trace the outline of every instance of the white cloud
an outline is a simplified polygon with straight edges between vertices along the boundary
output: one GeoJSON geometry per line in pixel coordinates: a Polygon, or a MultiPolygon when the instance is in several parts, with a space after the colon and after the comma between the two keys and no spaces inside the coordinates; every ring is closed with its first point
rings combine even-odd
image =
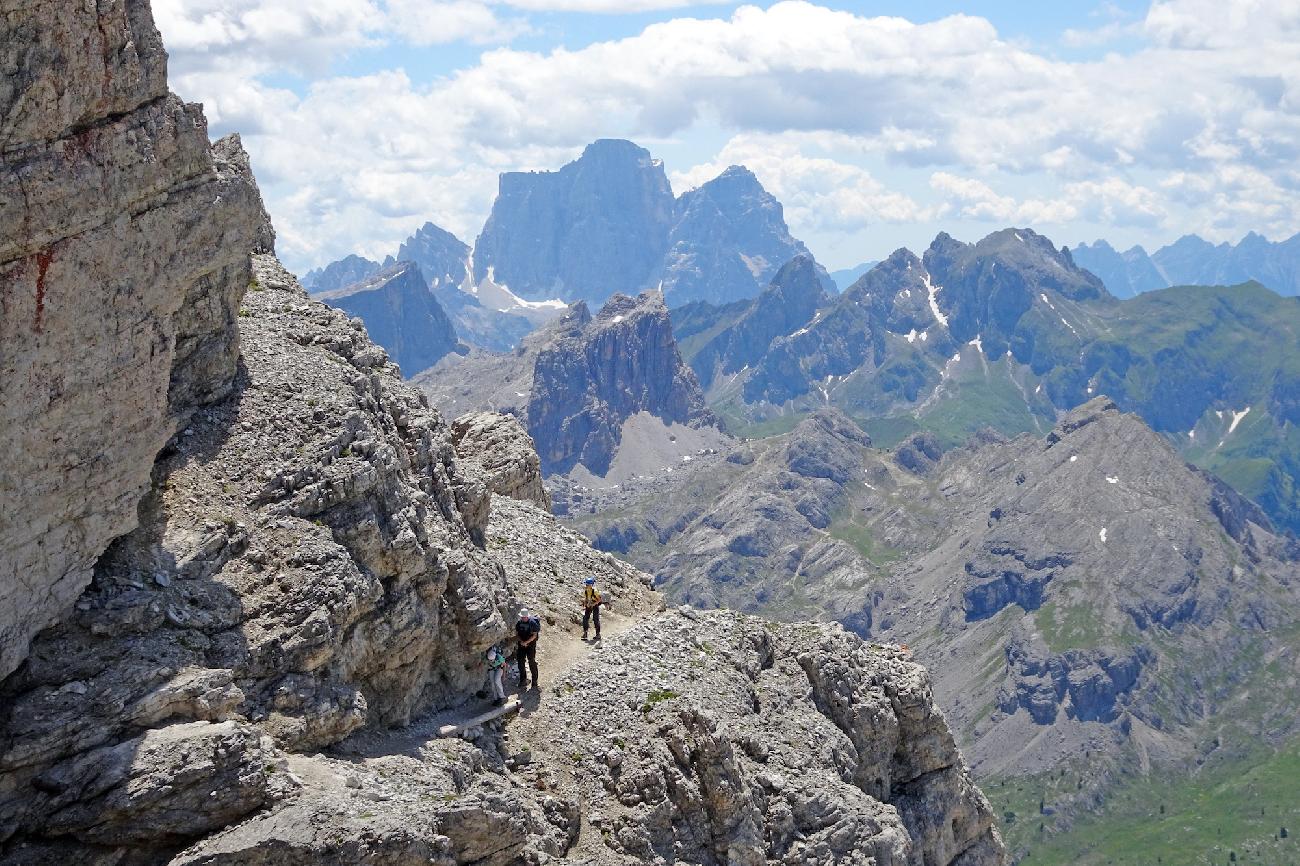
{"type": "Polygon", "coordinates": [[[506,42],[529,31],[527,21],[519,17],[502,19],[488,3],[477,0],[387,0],[384,24],[389,31],[409,43],[422,46],[464,41],[480,44],[493,44],[506,42]]]}
{"type": "Polygon", "coordinates": [[[676,9],[712,5],[729,5],[737,0],[502,0],[511,6],[520,9],[532,11],[548,11],[585,12],[607,14],[616,14],[676,9]]]}
{"type": "MultiPolygon", "coordinates": [[[[898,18],[869,18],[796,0],[737,8],[725,19],[674,18],[625,39],[541,53],[498,47],[451,76],[425,84],[393,71],[356,78],[317,78],[303,97],[267,85],[269,71],[326,69],[340,55],[384,41],[508,40],[530,10],[630,8],[609,0],[324,0],[308,5],[279,0],[157,0],[158,20],[173,56],[174,84],[184,97],[204,100],[217,130],[240,128],[246,138],[289,258],[299,261],[394,243],[426,216],[471,240],[483,221],[499,170],[556,167],[598,136],[700,141],[722,135],[723,149],[698,154],[676,179],[695,182],[731,162],[744,162],[785,202],[792,226],[814,234],[948,218],[1057,225],[1080,221],[1173,234],[1205,228],[1241,234],[1250,227],[1285,235],[1300,227],[1300,0],[1160,0],[1139,24],[1140,48],[1074,63],[1002,39],[988,20],[959,15],[920,25],[898,18]],[[1011,196],[997,189],[1035,190],[1031,196],[1011,196]]],[[[641,8],[669,8],[676,0],[630,0],[641,8]]]]}

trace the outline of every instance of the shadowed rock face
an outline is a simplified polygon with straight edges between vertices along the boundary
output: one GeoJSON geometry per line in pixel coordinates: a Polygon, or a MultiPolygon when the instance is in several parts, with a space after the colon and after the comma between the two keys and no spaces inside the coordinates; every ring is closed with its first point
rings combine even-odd
{"type": "Polygon", "coordinates": [[[727,439],[715,415],[706,407],[696,378],[682,360],[661,294],[649,291],[637,297],[615,296],[593,317],[585,303],[576,303],[559,319],[526,338],[518,350],[506,356],[474,352],[463,358],[451,356],[417,379],[433,402],[455,415],[486,410],[514,415],[522,420],[536,445],[546,476],[579,470],[606,477],[629,429],[636,449],[665,452],[651,461],[656,471],[663,462],[678,463],[682,455],[667,455],[680,445],[687,457],[727,439]]]}
{"type": "Polygon", "coordinates": [[[477,283],[489,277],[525,298],[602,301],[615,292],[636,292],[654,284],[665,252],[674,206],[673,196],[661,162],[631,142],[608,139],[589,144],[579,159],[555,172],[514,172],[501,175],[499,192],[488,220],[475,244],[474,276],[477,283]]]}
{"type": "Polygon", "coordinates": [[[0,99],[0,362],[0,428],[9,450],[0,472],[0,677],[12,671],[24,657],[29,638],[64,612],[89,581],[93,563],[113,538],[132,529],[157,451],[196,409],[230,392],[239,351],[236,312],[250,280],[248,251],[270,248],[273,237],[237,137],[210,145],[199,106],[185,104],[166,89],[166,58],[146,2],[125,2],[104,8],[48,1],[8,11],[0,22],[0,62],[7,72],[0,99]]]}
{"type": "Polygon", "coordinates": [[[419,266],[430,287],[435,290],[446,287],[458,288],[465,279],[470,250],[468,246],[452,234],[427,221],[423,226],[401,244],[396,255],[397,262],[413,262],[419,266]]]}
{"type": "Polygon", "coordinates": [[[445,355],[456,349],[458,342],[453,325],[438,301],[430,291],[419,266],[411,262],[400,262],[383,269],[360,282],[337,290],[319,293],[317,299],[363,320],[372,339],[384,348],[408,376],[429,368],[445,355]]]}
{"type": "Polygon", "coordinates": [[[548,334],[546,345],[537,351],[527,413],[528,429],[538,444],[546,472],[566,472],[580,463],[597,475],[604,475],[619,444],[623,422],[637,413],[646,412],[666,422],[696,426],[717,424],[716,418],[706,407],[694,376],[681,360],[661,294],[647,292],[638,297],[614,296],[593,319],[583,306],[548,334]]]}
{"type": "Polygon", "coordinates": [[[794,333],[809,322],[828,298],[822,286],[817,266],[810,256],[800,255],[783,266],[768,286],[733,323],[696,352],[690,364],[706,389],[716,376],[732,374],[758,361],[767,351],[772,341],[781,336],[794,333]]]}

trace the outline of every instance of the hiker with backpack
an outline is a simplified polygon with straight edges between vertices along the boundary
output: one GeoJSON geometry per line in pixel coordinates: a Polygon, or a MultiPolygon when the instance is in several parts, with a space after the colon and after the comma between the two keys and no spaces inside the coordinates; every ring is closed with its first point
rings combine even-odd
{"type": "Polygon", "coordinates": [[[495,645],[486,652],[486,661],[488,669],[488,676],[493,696],[492,706],[501,706],[505,701],[505,693],[502,680],[506,662],[506,658],[499,646],[495,645]]]}
{"type": "Polygon", "coordinates": [[[520,691],[529,689],[529,684],[525,669],[526,661],[532,676],[532,688],[540,688],[536,656],[537,642],[541,629],[540,619],[531,615],[529,609],[522,609],[515,627],[518,644],[516,655],[519,673],[520,691]]]}
{"type": "Polygon", "coordinates": [[[595,589],[595,577],[588,577],[584,582],[583,605],[584,610],[583,617],[583,633],[582,638],[585,642],[588,638],[589,623],[594,621],[595,633],[595,641],[601,641],[600,607],[603,602],[601,594],[595,589]]]}

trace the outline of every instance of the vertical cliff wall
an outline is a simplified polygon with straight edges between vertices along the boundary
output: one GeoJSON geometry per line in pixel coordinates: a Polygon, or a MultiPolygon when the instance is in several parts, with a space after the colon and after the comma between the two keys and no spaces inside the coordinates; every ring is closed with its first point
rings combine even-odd
{"type": "Polygon", "coordinates": [[[237,138],[210,144],[200,106],[186,104],[166,89],[166,55],[146,2],[6,2],[0,15],[0,364],[0,433],[7,445],[0,467],[0,677],[17,668],[34,633],[53,622],[87,584],[93,562],[111,539],[132,529],[156,454],[188,413],[228,392],[236,372],[238,354],[237,307],[250,278],[249,251],[270,248],[273,236],[237,138]]]}

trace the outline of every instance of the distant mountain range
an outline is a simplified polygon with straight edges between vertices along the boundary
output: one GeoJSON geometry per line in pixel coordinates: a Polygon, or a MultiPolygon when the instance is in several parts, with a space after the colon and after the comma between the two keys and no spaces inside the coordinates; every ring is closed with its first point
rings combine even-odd
{"type": "MultiPolygon", "coordinates": [[[[490,351],[512,351],[532,329],[560,314],[572,299],[602,304],[615,294],[657,290],[673,304],[701,300],[723,302],[754,297],[790,258],[812,255],[787,229],[781,204],[743,166],[732,166],[713,180],[674,198],[661,161],[630,141],[601,139],[589,145],[578,159],[555,172],[514,172],[501,175],[499,195],[474,248],[432,223],[426,223],[381,263],[353,254],[307,273],[302,284],[328,303],[397,263],[414,263],[460,340],[490,351]]],[[[380,323],[372,336],[397,359],[409,377],[425,369],[430,354],[443,354],[442,341],[425,348],[414,321],[380,323]]],[[[828,292],[836,286],[822,266],[814,264],[818,281],[828,292]]],[[[356,313],[369,322],[370,305],[356,313]]],[[[383,302],[395,310],[399,299],[383,302]]]]}
{"type": "Polygon", "coordinates": [[[1118,300],[1065,250],[1027,229],[1007,229],[966,245],[942,233],[921,257],[900,249],[842,293],[813,304],[791,304],[788,297],[815,297],[821,288],[802,271],[789,271],[753,301],[721,306],[694,303],[673,311],[684,355],[704,385],[709,402],[734,432],[749,435],[786,431],[801,418],[827,404],[841,408],[887,445],[917,430],[932,430],[947,448],[988,426],[1004,434],[1050,431],[1059,413],[1104,393],[1163,433],[1189,460],[1214,471],[1261,504],[1278,526],[1300,530],[1300,497],[1292,479],[1300,475],[1300,342],[1300,302],[1251,283],[1230,287],[1186,287],[1147,292],[1131,300],[1118,300]],[[760,333],[754,323],[775,321],[783,334],[760,333]]]}
{"type": "Polygon", "coordinates": [[[1295,664],[1299,567],[1295,542],[1269,530],[1263,512],[1211,476],[1195,469],[1135,415],[1122,413],[1103,397],[1066,413],[1040,435],[1007,440],[989,433],[946,452],[931,434],[917,434],[890,451],[876,448],[859,426],[834,408],[818,409],[785,434],[743,442],[647,484],[600,491],[570,518],[592,541],[654,573],[670,598],[699,607],[727,607],[790,620],[833,619],[872,639],[906,643],[934,671],[936,696],[995,803],[1018,850],[1043,844],[1039,824],[1060,833],[1148,773],[1171,784],[1197,768],[1247,766],[1299,734],[1295,664]]]}
{"type": "Polygon", "coordinates": [[[1284,296],[1300,295],[1300,233],[1282,242],[1271,242],[1253,231],[1235,245],[1227,243],[1212,244],[1195,235],[1187,235],[1149,255],[1140,245],[1120,253],[1103,240],[1077,246],[1071,252],[1076,262],[1101,278],[1111,293],[1123,299],[1146,291],[1180,285],[1228,285],[1256,281],[1284,296]]]}

